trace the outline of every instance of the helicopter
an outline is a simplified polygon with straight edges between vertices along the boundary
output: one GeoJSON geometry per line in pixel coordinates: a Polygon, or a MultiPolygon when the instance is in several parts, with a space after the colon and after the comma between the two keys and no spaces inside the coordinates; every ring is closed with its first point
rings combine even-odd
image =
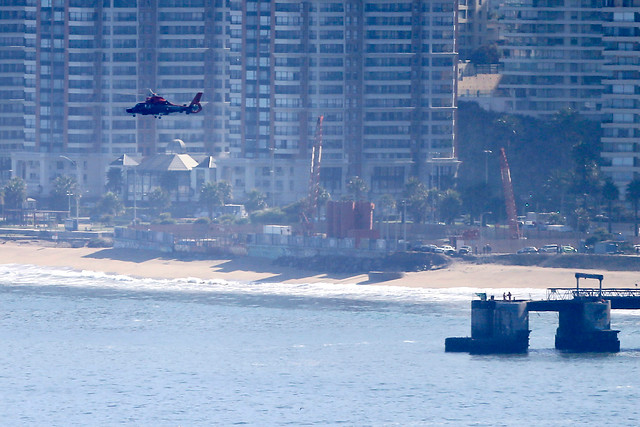
{"type": "Polygon", "coordinates": [[[203,94],[201,91],[197,93],[189,105],[184,104],[182,105],[173,104],[150,90],[151,95],[146,98],[145,102],[139,103],[132,108],[126,109],[126,112],[133,115],[134,118],[136,114],[145,115],[152,115],[157,118],[160,119],[162,115],[166,115],[176,113],[196,114],[202,110],[200,100],[203,94]]]}

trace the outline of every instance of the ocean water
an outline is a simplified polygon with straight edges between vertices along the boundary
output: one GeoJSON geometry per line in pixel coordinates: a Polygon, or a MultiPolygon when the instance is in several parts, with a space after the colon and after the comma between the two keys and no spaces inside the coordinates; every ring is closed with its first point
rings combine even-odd
{"type": "MultiPolygon", "coordinates": [[[[613,311],[612,327],[620,330],[622,351],[617,354],[565,354],[553,349],[556,313],[531,313],[531,347],[528,355],[479,356],[444,352],[444,338],[470,334],[470,301],[480,289],[431,290],[365,285],[290,285],[275,283],[246,283],[190,279],[161,281],[22,265],[0,265],[0,391],[0,421],[1,425],[85,426],[92,425],[181,426],[218,425],[295,426],[552,425],[639,425],[640,421],[640,312],[613,311]]],[[[516,291],[515,297],[544,297],[544,290],[516,291]]]]}

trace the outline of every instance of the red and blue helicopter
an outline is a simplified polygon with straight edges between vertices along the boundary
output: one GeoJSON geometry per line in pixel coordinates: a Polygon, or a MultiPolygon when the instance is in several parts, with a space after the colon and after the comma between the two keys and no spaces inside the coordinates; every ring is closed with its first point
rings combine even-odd
{"type": "Polygon", "coordinates": [[[200,102],[203,92],[198,92],[189,105],[185,104],[181,105],[174,104],[150,90],[151,95],[146,98],[145,102],[139,103],[132,108],[126,109],[126,112],[133,115],[134,118],[136,114],[145,115],[152,115],[157,118],[161,118],[161,116],[176,113],[194,114],[199,113],[202,109],[200,102]]]}

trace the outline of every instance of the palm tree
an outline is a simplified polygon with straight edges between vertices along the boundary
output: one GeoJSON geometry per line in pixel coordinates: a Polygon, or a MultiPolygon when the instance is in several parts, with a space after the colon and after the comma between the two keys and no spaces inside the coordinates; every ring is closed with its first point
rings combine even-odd
{"type": "Polygon", "coordinates": [[[453,223],[455,217],[459,215],[462,207],[462,202],[459,194],[457,191],[449,189],[442,194],[439,206],[439,210],[441,218],[448,224],[453,223]]]}
{"type": "Polygon", "coordinates": [[[10,180],[4,187],[4,202],[9,209],[17,209],[21,208],[24,201],[26,197],[26,185],[23,179],[19,177],[15,177],[10,180]]]}
{"type": "Polygon", "coordinates": [[[123,183],[123,176],[121,168],[111,167],[107,173],[107,190],[117,194],[121,194],[123,183]]]}
{"type": "Polygon", "coordinates": [[[626,189],[626,199],[631,202],[634,210],[634,235],[638,238],[638,211],[640,199],[640,178],[636,177],[629,183],[626,189]]]}
{"type": "Polygon", "coordinates": [[[199,200],[202,205],[207,208],[209,214],[209,218],[213,219],[213,211],[215,207],[223,206],[224,202],[224,196],[221,190],[217,184],[218,183],[208,182],[203,184],[200,190],[200,196],[199,200]]]}
{"type": "Polygon", "coordinates": [[[98,211],[104,214],[109,215],[119,215],[122,211],[123,207],[122,203],[116,194],[112,192],[108,192],[103,195],[98,203],[97,207],[98,211]]]}
{"type": "Polygon", "coordinates": [[[377,205],[380,206],[381,216],[381,220],[387,222],[386,232],[387,238],[390,233],[389,219],[389,215],[396,209],[396,201],[391,194],[383,194],[378,200],[377,205]]]}
{"type": "Polygon", "coordinates": [[[403,207],[403,214],[405,206],[407,211],[416,223],[422,223],[428,219],[430,213],[434,211],[439,199],[439,192],[435,189],[427,189],[425,185],[415,177],[408,179],[399,205],[403,207]]]}
{"type": "Polygon", "coordinates": [[[605,182],[601,190],[603,199],[607,202],[608,224],[608,232],[611,233],[612,231],[612,209],[613,203],[619,199],[619,190],[617,186],[613,182],[609,177],[605,182]]]}
{"type": "Polygon", "coordinates": [[[156,188],[148,194],[148,202],[150,206],[157,214],[171,205],[171,200],[170,195],[166,191],[161,188],[156,188]]]}
{"type": "Polygon", "coordinates": [[[75,178],[64,175],[57,177],[53,182],[53,188],[51,195],[52,205],[62,211],[68,202],[70,209],[71,197],[75,198],[78,204],[80,195],[78,183],[75,178]]]}
{"type": "Polygon", "coordinates": [[[221,195],[223,200],[223,204],[231,203],[232,199],[232,189],[233,191],[231,184],[225,181],[220,181],[216,183],[218,190],[219,191],[221,195]]]}
{"type": "Polygon", "coordinates": [[[247,198],[244,204],[247,211],[252,212],[260,210],[266,208],[266,197],[263,193],[256,189],[254,189],[247,194],[247,198]]]}
{"type": "Polygon", "coordinates": [[[362,195],[368,191],[368,187],[366,183],[363,179],[358,176],[353,176],[347,180],[347,188],[348,192],[354,196],[355,200],[361,200],[362,195]]]}

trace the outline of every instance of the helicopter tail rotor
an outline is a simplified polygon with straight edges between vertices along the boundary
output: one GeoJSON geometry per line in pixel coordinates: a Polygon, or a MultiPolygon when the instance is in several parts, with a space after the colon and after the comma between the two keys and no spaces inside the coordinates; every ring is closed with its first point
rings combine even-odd
{"type": "Polygon", "coordinates": [[[195,96],[191,102],[188,107],[187,114],[189,114],[194,113],[192,114],[199,113],[202,109],[202,107],[200,103],[201,98],[203,94],[202,92],[198,92],[195,96]]]}

